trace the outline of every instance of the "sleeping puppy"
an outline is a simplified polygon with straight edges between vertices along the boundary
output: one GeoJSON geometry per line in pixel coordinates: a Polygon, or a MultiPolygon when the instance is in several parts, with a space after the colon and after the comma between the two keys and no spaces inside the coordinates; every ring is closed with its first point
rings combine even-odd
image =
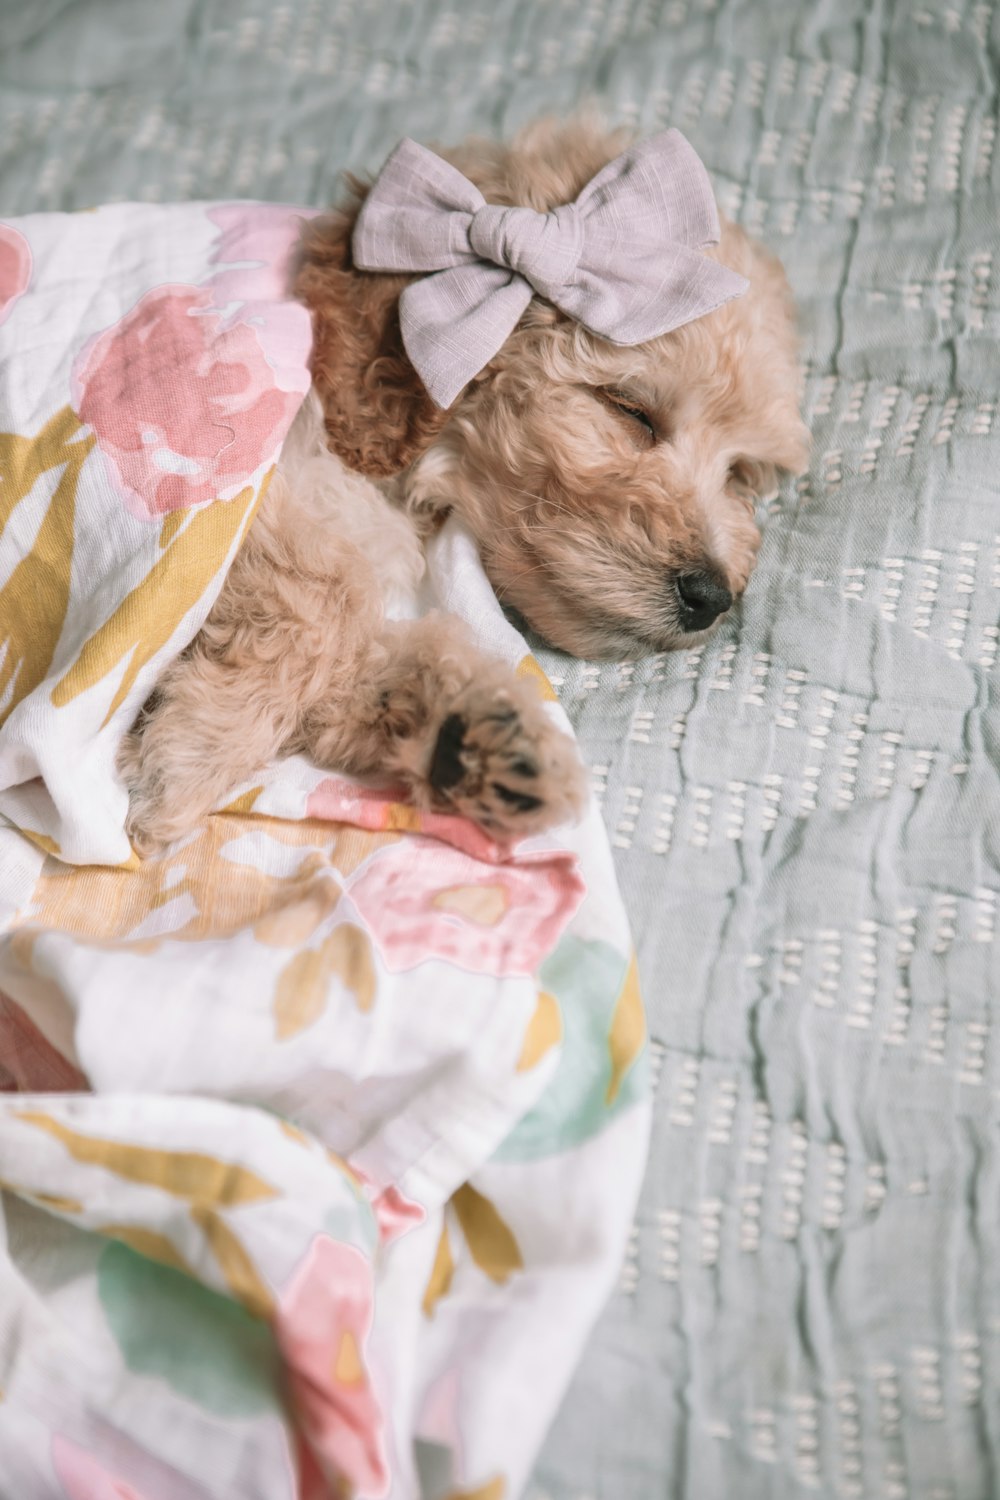
{"type": "MultiPolygon", "coordinates": [[[[474,535],[496,593],[556,647],[583,657],[623,659],[699,643],[747,587],[759,542],[753,507],[783,469],[799,473],[807,460],[791,299],[781,265],[737,226],[723,221],[717,246],[700,242],[697,253],[747,279],[748,290],[669,330],[627,345],[598,334],[532,287],[511,331],[449,404],[438,404],[414,367],[399,298],[420,273],[358,269],[356,222],[368,189],[357,183],[348,206],[306,224],[295,290],[313,312],[313,391],[292,428],[275,479],[200,635],[164,675],[122,750],[120,766],[130,790],[129,833],[143,853],[186,833],[233,788],[276,756],[303,751],[319,765],[351,774],[379,773],[403,782],[416,805],[465,815],[498,838],[521,837],[573,818],[584,799],[584,778],[571,741],[551,722],[530,683],[476,649],[457,620],[440,614],[401,624],[385,617],[384,599],[415,584],[422,570],[422,542],[448,512],[456,513],[474,535]]],[[[508,146],[478,140],[445,155],[480,202],[537,211],[528,225],[575,200],[629,146],[629,135],[580,122],[536,124],[508,146]]]]}

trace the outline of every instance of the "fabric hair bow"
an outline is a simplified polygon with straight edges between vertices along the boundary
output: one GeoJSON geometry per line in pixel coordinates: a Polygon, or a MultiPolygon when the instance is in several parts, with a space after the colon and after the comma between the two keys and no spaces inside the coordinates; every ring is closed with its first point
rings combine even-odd
{"type": "Polygon", "coordinates": [[[543,213],[528,208],[491,205],[462,173],[427,148],[405,138],[385,163],[360,211],[352,239],[354,262],[362,270],[401,273],[429,273],[403,290],[399,305],[402,338],[408,355],[435,404],[445,409],[501,348],[536,293],[589,330],[619,345],[635,345],[686,324],[747,291],[747,280],[699,252],[719,240],[719,220],[711,184],[701,160],[680,132],[672,128],[632,147],[596,173],[574,202],[543,213]]]}

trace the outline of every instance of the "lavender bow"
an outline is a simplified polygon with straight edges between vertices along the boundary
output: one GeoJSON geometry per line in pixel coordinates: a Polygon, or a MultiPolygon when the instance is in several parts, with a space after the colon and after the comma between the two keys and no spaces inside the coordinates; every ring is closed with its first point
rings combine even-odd
{"type": "Polygon", "coordinates": [[[385,163],[360,212],[352,240],[355,265],[369,271],[433,273],[407,287],[400,298],[401,329],[406,352],[435,403],[444,409],[499,351],[536,292],[591,331],[619,345],[636,345],[698,318],[748,290],[747,280],[699,252],[719,240],[719,216],[706,170],[687,140],[674,128],[639,143],[602,168],[574,202],[543,213],[528,208],[492,206],[457,169],[411,139],[404,139],[385,163]]]}

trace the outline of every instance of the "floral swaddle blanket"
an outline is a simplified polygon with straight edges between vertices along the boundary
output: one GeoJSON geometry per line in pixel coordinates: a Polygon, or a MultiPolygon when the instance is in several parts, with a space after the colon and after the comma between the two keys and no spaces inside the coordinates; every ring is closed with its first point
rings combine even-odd
{"type": "MultiPolygon", "coordinates": [[[[299,215],[280,206],[123,206],[0,223],[0,1077],[0,1496],[5,1500],[207,1500],[211,1497],[514,1500],[618,1268],[640,1182],[648,1124],[643,1006],[602,822],[593,806],[579,827],[506,850],[460,819],[418,814],[387,790],[324,773],[299,756],[269,768],[161,858],[138,862],[124,833],[125,795],[113,771],[117,747],[162,668],[199,630],[254,512],[308,383],[309,317],[284,291],[299,215]]],[[[482,645],[547,683],[495,602],[469,537],[450,524],[429,547],[429,594],[470,622],[482,645]]]]}

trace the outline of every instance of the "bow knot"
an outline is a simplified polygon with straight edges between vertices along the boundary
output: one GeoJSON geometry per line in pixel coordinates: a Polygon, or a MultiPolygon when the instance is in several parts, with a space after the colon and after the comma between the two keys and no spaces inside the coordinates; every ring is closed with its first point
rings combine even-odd
{"type": "Polygon", "coordinates": [[[597,336],[627,347],[644,342],[702,316],[748,290],[745,279],[702,253],[719,239],[718,215],[707,172],[680,132],[671,129],[631,148],[599,171],[574,201],[546,212],[487,204],[480,191],[453,166],[411,140],[404,140],[389,157],[359,213],[352,242],[355,264],[362,270],[427,274],[407,287],[400,297],[400,325],[407,354],[436,405],[446,408],[499,351],[537,292],[597,336]]]}
{"type": "Polygon", "coordinates": [[[505,267],[526,279],[541,295],[551,298],[555,290],[570,280],[577,268],[583,245],[583,226],[575,204],[563,205],[545,214],[525,207],[504,207],[485,203],[473,216],[469,229],[469,244],[479,258],[500,267],[505,267]]]}

